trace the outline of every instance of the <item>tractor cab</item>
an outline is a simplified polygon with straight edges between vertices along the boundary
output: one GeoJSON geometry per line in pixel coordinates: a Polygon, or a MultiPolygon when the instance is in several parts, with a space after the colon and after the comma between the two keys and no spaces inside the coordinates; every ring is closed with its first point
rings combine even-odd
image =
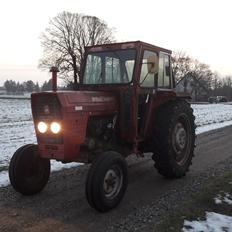
{"type": "Polygon", "coordinates": [[[85,61],[82,67],[82,75],[80,81],[80,90],[86,90],[109,91],[114,93],[118,100],[119,104],[119,119],[120,137],[126,141],[135,145],[140,141],[144,140],[153,132],[149,130],[150,126],[152,109],[166,101],[176,96],[173,90],[174,86],[174,81],[172,76],[170,60],[171,51],[166,49],[151,45],[140,41],[130,42],[86,47],[86,54],[85,61]],[[155,97],[157,101],[154,101],[155,97]]]}

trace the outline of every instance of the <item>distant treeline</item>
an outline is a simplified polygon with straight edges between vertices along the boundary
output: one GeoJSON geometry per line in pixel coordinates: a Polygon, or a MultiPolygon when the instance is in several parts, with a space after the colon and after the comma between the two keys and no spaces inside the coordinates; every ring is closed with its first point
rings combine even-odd
{"type": "Polygon", "coordinates": [[[37,81],[35,84],[32,80],[29,80],[22,83],[17,82],[13,80],[7,80],[4,82],[4,86],[7,93],[20,94],[24,93],[25,92],[34,92],[47,91],[52,89],[52,84],[50,79],[48,82],[46,80],[40,87],[37,81]]]}
{"type": "MultiPolygon", "coordinates": [[[[175,70],[175,60],[173,63],[173,74],[175,75],[177,83],[179,82],[178,86],[176,87],[178,91],[184,92],[188,92],[191,94],[193,101],[207,101],[209,97],[214,96],[225,96],[228,100],[232,101],[232,76],[219,77],[217,73],[212,72],[207,65],[203,64],[199,64],[195,65],[197,67],[196,70],[191,70],[194,65],[192,65],[193,61],[186,60],[187,58],[181,56],[181,62],[178,61],[177,64],[178,71],[175,70]]],[[[31,79],[22,83],[17,82],[13,80],[9,80],[5,81],[4,86],[5,90],[7,94],[22,94],[26,92],[34,92],[47,91],[52,90],[52,81],[51,79],[48,81],[46,81],[40,86],[37,81],[35,84],[31,79]]],[[[65,84],[68,84],[64,87],[60,87],[57,89],[73,90],[72,83],[65,84]]],[[[195,64],[197,62],[194,60],[195,64]]],[[[3,94],[2,91],[0,94],[3,94]]]]}

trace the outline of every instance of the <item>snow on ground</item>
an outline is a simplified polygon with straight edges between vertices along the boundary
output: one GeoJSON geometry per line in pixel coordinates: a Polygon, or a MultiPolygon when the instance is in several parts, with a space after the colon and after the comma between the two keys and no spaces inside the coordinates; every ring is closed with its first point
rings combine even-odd
{"type": "MultiPolygon", "coordinates": [[[[32,120],[30,104],[30,100],[14,99],[0,99],[0,167],[0,186],[6,185],[6,183],[9,183],[7,171],[1,172],[1,170],[5,170],[9,163],[11,157],[18,147],[30,143],[36,143],[36,138],[34,132],[34,128],[32,120]]],[[[197,105],[192,105],[196,119],[195,121],[198,127],[195,133],[199,134],[211,130],[230,125],[232,125],[232,105],[216,104],[211,104],[197,105]]],[[[52,171],[55,171],[72,166],[80,165],[76,163],[66,164],[59,163],[61,162],[52,161],[52,171]]]]}
{"type": "Polygon", "coordinates": [[[20,100],[0,99],[0,110],[1,108],[0,115],[0,169],[4,166],[8,166],[10,158],[17,148],[25,144],[30,143],[35,143],[36,139],[34,133],[34,128],[33,126],[30,105],[30,100],[20,100]]]}
{"type": "MultiPolygon", "coordinates": [[[[213,212],[206,212],[206,219],[204,220],[189,221],[187,220],[184,221],[184,225],[182,229],[182,232],[203,232],[201,231],[208,232],[224,232],[222,231],[232,232],[232,217],[226,215],[220,214],[213,212]]],[[[232,205],[232,195],[228,193],[224,192],[219,193],[214,199],[215,203],[218,204],[227,204],[232,205]]]]}
{"type": "Polygon", "coordinates": [[[221,204],[225,203],[231,205],[232,205],[232,195],[228,193],[223,192],[219,194],[214,198],[215,203],[217,204],[221,204]]]}
{"type": "Polygon", "coordinates": [[[197,124],[196,134],[200,134],[208,131],[220,128],[227,126],[232,125],[232,105],[226,104],[207,104],[199,105],[195,104],[191,106],[194,110],[194,114],[196,118],[195,120],[196,126],[197,124]]]}
{"type": "MultiPolygon", "coordinates": [[[[183,225],[182,232],[224,232],[224,231],[228,232],[232,232],[232,217],[230,216],[225,215],[213,212],[206,212],[206,219],[204,220],[199,220],[191,221],[185,220],[183,225]]],[[[220,192],[214,199],[215,204],[225,204],[232,205],[232,195],[226,192],[220,191],[220,192]]],[[[231,184],[231,183],[232,182],[228,183],[231,184]]]]}
{"type": "Polygon", "coordinates": [[[9,185],[9,182],[8,171],[3,171],[1,172],[0,173],[0,187],[4,187],[9,185]]]}
{"type": "Polygon", "coordinates": [[[232,217],[212,212],[206,212],[206,220],[202,221],[189,221],[185,220],[184,222],[184,226],[182,230],[184,232],[224,232],[222,231],[232,232],[232,217]]]}
{"type": "Polygon", "coordinates": [[[31,97],[31,93],[25,93],[21,95],[16,95],[2,94],[0,95],[0,99],[30,99],[31,97]]]}

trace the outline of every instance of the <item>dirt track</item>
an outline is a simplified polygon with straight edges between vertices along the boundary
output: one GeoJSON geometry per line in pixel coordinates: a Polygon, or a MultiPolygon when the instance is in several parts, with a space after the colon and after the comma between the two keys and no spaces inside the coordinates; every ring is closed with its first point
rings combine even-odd
{"type": "MultiPolygon", "coordinates": [[[[122,202],[118,208],[106,214],[101,214],[90,208],[86,201],[84,193],[85,189],[85,182],[88,166],[84,166],[52,174],[48,184],[42,193],[32,197],[24,197],[14,191],[11,186],[0,189],[0,232],[7,231],[11,232],[18,231],[31,231],[35,232],[54,231],[108,231],[126,230],[130,231],[135,230],[135,224],[149,232],[158,219],[152,210],[159,209],[156,204],[160,203],[161,207],[167,207],[167,202],[161,204],[162,199],[170,199],[163,196],[174,193],[178,196],[188,196],[187,189],[191,192],[196,191],[191,188],[194,182],[201,176],[205,176],[206,170],[213,170],[219,167],[219,162],[232,159],[232,149],[231,145],[232,137],[232,126],[198,136],[197,141],[196,155],[194,159],[190,171],[185,178],[174,180],[167,180],[160,176],[153,167],[153,162],[149,156],[143,159],[137,159],[131,158],[128,160],[129,166],[129,185],[125,196],[122,202]],[[186,189],[182,194],[182,189],[186,189]]],[[[165,210],[161,209],[159,214],[165,214],[165,210]]],[[[180,202],[177,196],[176,203],[180,202]]],[[[172,208],[172,202],[169,207],[172,208]]]]}

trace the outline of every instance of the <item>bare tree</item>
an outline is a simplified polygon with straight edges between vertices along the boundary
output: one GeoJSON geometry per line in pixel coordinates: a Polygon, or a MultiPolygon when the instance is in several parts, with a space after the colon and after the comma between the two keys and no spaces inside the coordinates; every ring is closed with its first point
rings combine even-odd
{"type": "Polygon", "coordinates": [[[114,39],[113,34],[113,29],[109,28],[106,23],[98,18],[93,16],[89,16],[81,14],[66,12],[60,13],[50,21],[49,26],[41,36],[41,44],[44,50],[43,58],[39,61],[39,67],[42,69],[47,69],[53,66],[57,66],[60,71],[60,76],[70,83],[70,82],[74,81],[74,86],[76,86],[80,77],[81,63],[84,58],[84,47],[91,45],[111,43],[114,39]]]}
{"type": "Polygon", "coordinates": [[[213,85],[212,94],[214,96],[226,96],[231,102],[232,96],[232,76],[227,76],[223,77],[219,76],[218,77],[215,81],[216,82],[214,86],[213,85]]]}
{"type": "Polygon", "coordinates": [[[193,81],[198,82],[200,86],[206,90],[207,88],[208,92],[213,86],[213,73],[210,68],[209,65],[199,62],[198,60],[194,60],[192,63],[192,71],[195,75],[195,77],[193,81]]]}
{"type": "Polygon", "coordinates": [[[212,72],[209,66],[205,64],[200,62],[197,60],[192,58],[182,51],[177,51],[175,52],[174,52],[172,57],[173,67],[173,74],[174,74],[177,81],[177,83],[181,83],[181,87],[177,89],[179,90],[182,89],[182,91],[187,92],[189,91],[195,99],[196,100],[203,99],[203,95],[205,99],[209,94],[210,90],[212,89],[214,80],[213,79],[214,77],[212,72]]]}
{"type": "Polygon", "coordinates": [[[187,52],[179,51],[174,51],[172,55],[172,67],[173,73],[177,82],[178,82],[188,74],[191,70],[191,65],[192,59],[185,53],[187,52]]]}

